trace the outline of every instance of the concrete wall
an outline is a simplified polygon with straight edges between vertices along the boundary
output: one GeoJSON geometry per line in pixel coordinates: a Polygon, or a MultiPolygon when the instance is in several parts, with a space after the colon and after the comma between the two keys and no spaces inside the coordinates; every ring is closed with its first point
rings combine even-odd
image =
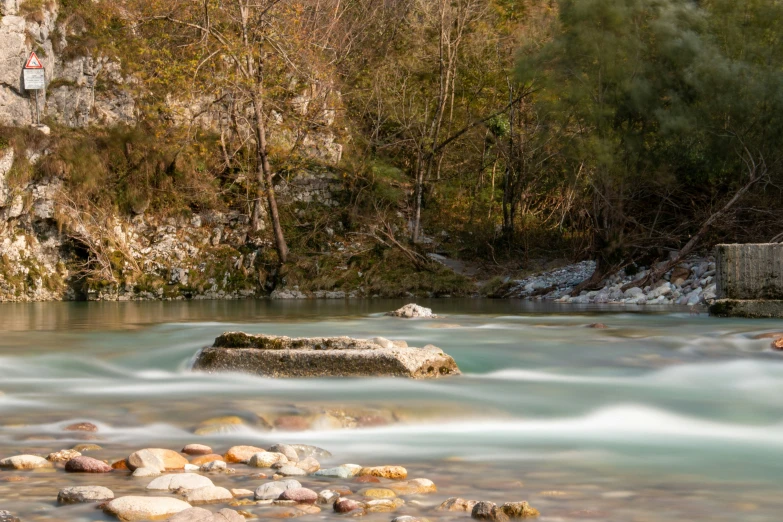
{"type": "Polygon", "coordinates": [[[783,299],[783,244],[724,244],[716,246],[717,293],[718,299],[734,299],[741,300],[764,299],[783,299]]]}

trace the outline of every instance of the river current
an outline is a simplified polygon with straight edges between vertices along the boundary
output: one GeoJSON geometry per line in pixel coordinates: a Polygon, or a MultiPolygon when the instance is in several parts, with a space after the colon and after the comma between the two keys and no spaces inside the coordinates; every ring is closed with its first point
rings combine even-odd
{"type": "MultiPolygon", "coordinates": [[[[671,308],[595,309],[476,299],[423,301],[441,316],[433,320],[400,320],[382,314],[405,303],[394,301],[274,301],[141,303],[0,304],[0,458],[21,453],[45,454],[86,442],[101,446],[87,455],[113,462],[145,446],[178,449],[188,443],[204,443],[221,453],[236,443],[267,447],[277,442],[313,444],[328,449],[335,456],[322,466],[352,462],[365,465],[399,464],[409,469],[409,478],[426,477],[438,484],[438,493],[411,502],[399,514],[423,514],[431,520],[466,518],[431,510],[450,496],[497,502],[527,500],[549,521],[591,520],[643,522],[681,520],[778,521],[783,510],[779,484],[783,476],[783,359],[760,334],[783,331],[783,321],[723,320],[671,308]],[[395,379],[270,379],[245,375],[191,373],[188,369],[194,355],[222,332],[234,330],[294,336],[382,337],[406,340],[410,346],[436,345],[454,357],[464,376],[430,381],[395,379]],[[65,432],[64,426],[84,420],[98,425],[97,433],[65,432]],[[586,327],[598,321],[607,325],[606,330],[586,327]]],[[[76,484],[105,485],[120,495],[143,491],[143,483],[122,473],[86,476],[57,471],[48,474],[0,470],[0,510],[10,510],[23,520],[102,520],[106,516],[88,505],[57,507],[58,490],[76,484]]],[[[253,489],[263,481],[242,472],[212,480],[218,485],[253,489]]],[[[325,512],[309,517],[323,519],[334,516],[325,512]]],[[[388,513],[368,518],[389,521],[388,513]]]]}

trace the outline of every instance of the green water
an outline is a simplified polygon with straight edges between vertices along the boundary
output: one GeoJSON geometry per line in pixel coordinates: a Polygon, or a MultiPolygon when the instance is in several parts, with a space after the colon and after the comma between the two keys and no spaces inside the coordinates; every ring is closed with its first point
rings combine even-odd
{"type": "MultiPolygon", "coordinates": [[[[667,309],[651,311],[542,306],[510,301],[446,300],[418,303],[434,307],[440,319],[408,321],[382,316],[402,302],[370,300],[353,302],[315,302],[61,303],[0,306],[0,457],[31,451],[42,455],[85,441],[61,428],[79,420],[98,424],[97,442],[103,449],[90,454],[113,462],[144,446],[178,448],[189,442],[211,444],[219,453],[236,443],[266,447],[276,442],[301,442],[323,446],[335,455],[332,463],[403,464],[413,476],[431,478],[440,491],[404,508],[406,514],[424,514],[432,520],[454,518],[430,510],[449,495],[498,501],[527,499],[542,511],[542,520],[666,521],[671,520],[779,521],[783,503],[776,491],[783,472],[783,361],[758,334],[783,330],[783,321],[720,320],[667,309]],[[454,357],[465,375],[431,382],[390,379],[275,380],[243,375],[190,374],[187,367],[197,351],[227,329],[299,336],[341,336],[402,338],[415,347],[433,343],[454,357]],[[322,422],[323,418],[357,411],[384,417],[388,422],[344,429],[322,422]],[[202,436],[192,433],[207,419],[226,415],[241,417],[244,423],[202,436]],[[299,416],[311,423],[305,431],[269,430],[279,416],[299,416]],[[600,320],[608,330],[585,327],[600,320]]],[[[56,507],[57,490],[71,484],[107,485],[118,494],[141,494],[145,482],[115,472],[108,476],[78,476],[60,471],[53,473],[0,472],[0,509],[10,509],[26,520],[98,520],[104,515],[87,506],[56,507]],[[22,476],[25,482],[6,482],[3,477],[22,476]]],[[[235,476],[212,479],[218,485],[253,489],[262,482],[240,469],[235,476]]],[[[389,514],[370,516],[390,521],[389,514]]]]}

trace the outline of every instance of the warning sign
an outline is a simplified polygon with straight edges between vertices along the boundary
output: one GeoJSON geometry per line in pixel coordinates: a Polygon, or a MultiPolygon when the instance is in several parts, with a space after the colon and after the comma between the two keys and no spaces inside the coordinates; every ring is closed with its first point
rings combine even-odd
{"type": "Polygon", "coordinates": [[[38,57],[35,52],[31,52],[31,53],[25,65],[24,69],[42,69],[44,68],[42,63],[38,57]]]}

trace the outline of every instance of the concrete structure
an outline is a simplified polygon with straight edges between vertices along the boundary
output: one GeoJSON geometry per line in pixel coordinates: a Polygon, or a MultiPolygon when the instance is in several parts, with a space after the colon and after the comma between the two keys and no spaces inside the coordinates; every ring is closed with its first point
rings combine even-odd
{"type": "Polygon", "coordinates": [[[716,246],[717,299],[710,308],[711,315],[726,317],[783,318],[783,244],[725,244],[716,246]]]}

